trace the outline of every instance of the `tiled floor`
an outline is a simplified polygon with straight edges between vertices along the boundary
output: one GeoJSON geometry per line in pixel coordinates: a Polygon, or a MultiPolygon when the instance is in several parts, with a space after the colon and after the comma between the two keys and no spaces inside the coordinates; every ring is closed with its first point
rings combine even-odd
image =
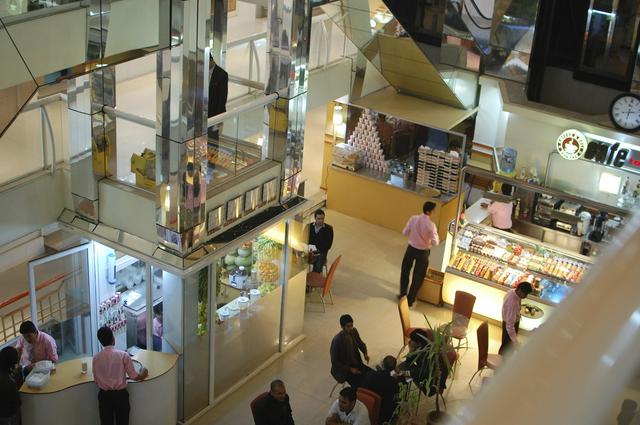
{"type": "MultiPolygon", "coordinates": [[[[198,425],[212,424],[221,425],[252,424],[249,402],[261,392],[266,391],[271,380],[279,378],[285,382],[291,401],[294,417],[297,424],[323,424],[331,401],[327,396],[335,382],[330,374],[329,346],[331,339],[339,330],[339,315],[349,312],[354,318],[355,324],[368,347],[372,364],[378,363],[386,354],[396,355],[402,346],[401,329],[396,303],[399,269],[406,241],[400,234],[333,211],[327,211],[327,221],[334,226],[336,237],[330,258],[343,254],[343,259],[337,270],[334,285],[334,306],[329,306],[323,314],[319,304],[307,304],[304,329],[307,338],[194,423],[198,425]]],[[[454,380],[448,383],[449,390],[446,395],[448,410],[455,411],[463,401],[473,396],[467,384],[477,365],[477,355],[475,331],[480,321],[472,319],[470,326],[469,349],[462,352],[462,362],[456,373],[454,380]]],[[[411,312],[412,324],[424,324],[423,314],[438,322],[449,320],[451,316],[450,310],[419,302],[411,312]]],[[[500,329],[490,324],[490,352],[498,352],[500,329]]],[[[422,400],[421,411],[423,415],[432,408],[433,400],[422,400]]],[[[479,379],[474,384],[474,389],[478,389],[479,379]]]]}

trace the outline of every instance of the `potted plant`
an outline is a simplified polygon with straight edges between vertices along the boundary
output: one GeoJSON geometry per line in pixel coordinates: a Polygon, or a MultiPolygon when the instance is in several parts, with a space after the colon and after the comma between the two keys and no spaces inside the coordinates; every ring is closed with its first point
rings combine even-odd
{"type": "Polygon", "coordinates": [[[401,384],[400,400],[393,417],[401,424],[411,424],[416,423],[419,402],[422,394],[429,396],[435,395],[435,409],[427,414],[426,424],[436,424],[444,422],[448,417],[443,392],[447,377],[453,372],[454,360],[456,356],[451,354],[455,352],[451,344],[451,335],[452,323],[447,323],[441,326],[433,326],[425,315],[425,321],[427,325],[427,331],[418,335],[419,339],[425,340],[418,343],[410,342],[410,350],[400,368],[405,370],[405,374],[409,374],[413,380],[413,384],[401,384]],[[441,410],[441,402],[445,409],[441,410]]]}

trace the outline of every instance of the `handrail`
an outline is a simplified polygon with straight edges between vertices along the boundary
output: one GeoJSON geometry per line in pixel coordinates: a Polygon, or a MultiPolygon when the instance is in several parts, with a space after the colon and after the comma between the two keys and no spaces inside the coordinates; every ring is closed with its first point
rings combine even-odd
{"type": "Polygon", "coordinates": [[[259,81],[255,81],[245,78],[237,76],[229,75],[228,79],[230,83],[231,82],[239,84],[245,86],[260,90],[264,90],[265,88],[265,84],[259,81]]]}
{"type": "Polygon", "coordinates": [[[227,42],[227,50],[240,45],[267,37],[267,32],[265,31],[266,32],[255,33],[248,36],[243,37],[236,40],[230,41],[227,42]]]}
{"type": "Polygon", "coordinates": [[[62,93],[57,93],[50,96],[45,97],[29,103],[22,108],[22,112],[25,112],[37,109],[38,108],[58,101],[62,101],[67,102],[67,96],[62,93]]]}
{"type": "MultiPolygon", "coordinates": [[[[49,133],[49,138],[51,146],[51,170],[50,172],[51,176],[55,176],[56,164],[56,155],[55,142],[55,138],[52,127],[48,112],[44,106],[40,107],[41,115],[46,123],[49,133]]],[[[46,148],[44,148],[44,139],[43,142],[43,148],[46,152],[46,148]]]]}
{"type": "Polygon", "coordinates": [[[278,93],[272,93],[263,97],[239,106],[233,109],[212,117],[208,119],[207,123],[207,127],[209,128],[226,120],[242,113],[268,104],[272,102],[278,98],[278,93]]]}
{"type": "MultiPolygon", "coordinates": [[[[55,283],[60,280],[62,280],[74,273],[76,273],[77,270],[65,273],[62,273],[51,278],[36,286],[36,291],[40,290],[55,283]]],[[[28,296],[30,291],[24,291],[6,300],[0,304],[0,309],[1,309],[28,296]]]]}
{"type": "Polygon", "coordinates": [[[108,106],[103,106],[104,112],[113,117],[117,117],[142,125],[146,127],[156,129],[156,121],[131,113],[116,109],[112,107],[108,106]]]}

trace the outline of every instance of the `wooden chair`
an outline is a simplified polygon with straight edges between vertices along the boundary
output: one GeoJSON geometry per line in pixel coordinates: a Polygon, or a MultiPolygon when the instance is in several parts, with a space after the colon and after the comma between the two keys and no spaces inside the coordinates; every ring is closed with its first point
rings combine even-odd
{"type": "Polygon", "coordinates": [[[456,291],[454,301],[452,319],[451,338],[458,340],[457,349],[459,348],[463,339],[465,340],[468,346],[467,332],[468,330],[468,325],[474,308],[476,297],[473,295],[463,291],[456,291]]]}
{"type": "Polygon", "coordinates": [[[363,403],[367,408],[371,425],[379,425],[379,417],[381,405],[381,397],[376,393],[370,390],[363,388],[359,387],[357,390],[357,399],[363,403]]]}
{"type": "Polygon", "coordinates": [[[487,368],[494,370],[498,368],[503,358],[497,354],[489,354],[488,351],[489,337],[488,326],[488,322],[484,321],[477,329],[478,353],[478,369],[472,376],[469,382],[469,386],[471,387],[471,382],[477,374],[481,374],[483,370],[487,368]]]}
{"type": "MultiPolygon", "coordinates": [[[[411,326],[410,321],[410,315],[407,298],[406,296],[402,296],[398,302],[398,309],[401,323],[402,327],[403,341],[404,345],[406,346],[409,340],[409,336],[414,329],[420,329],[411,326]]],[[[431,334],[431,330],[424,328],[420,328],[424,330],[429,334],[431,334]]]]}
{"type": "Polygon", "coordinates": [[[269,392],[264,392],[256,397],[250,404],[252,415],[254,419],[254,423],[256,423],[257,424],[259,420],[258,415],[261,412],[257,412],[256,409],[257,403],[265,398],[269,395],[269,392]]]}
{"type": "Polygon", "coordinates": [[[322,302],[323,312],[326,312],[325,303],[325,298],[328,294],[333,306],[333,302],[331,288],[333,279],[338,265],[339,265],[341,258],[340,254],[333,262],[326,277],[321,274],[323,273],[311,272],[308,273],[306,279],[306,286],[311,292],[315,289],[321,289],[320,297],[322,302]]]}

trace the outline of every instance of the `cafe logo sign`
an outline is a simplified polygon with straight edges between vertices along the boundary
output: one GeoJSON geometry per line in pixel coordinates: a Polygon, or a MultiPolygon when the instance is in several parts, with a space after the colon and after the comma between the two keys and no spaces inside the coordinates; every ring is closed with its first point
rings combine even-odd
{"type": "Polygon", "coordinates": [[[577,130],[573,129],[570,129],[563,132],[557,139],[556,146],[558,153],[564,158],[568,160],[576,160],[582,157],[582,155],[586,152],[588,143],[587,144],[587,139],[584,134],[577,130]]]}

